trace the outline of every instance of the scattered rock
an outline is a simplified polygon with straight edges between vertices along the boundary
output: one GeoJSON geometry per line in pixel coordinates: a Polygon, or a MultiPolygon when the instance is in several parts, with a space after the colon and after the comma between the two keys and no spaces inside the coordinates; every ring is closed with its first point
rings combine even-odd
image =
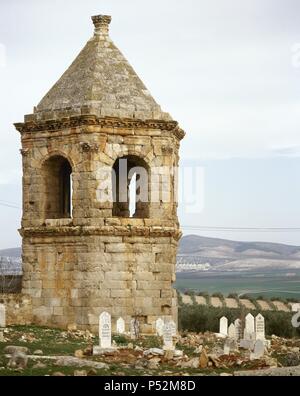
{"type": "Polygon", "coordinates": [[[143,352],[143,348],[142,348],[138,346],[137,346],[133,349],[138,352],[143,352]]]}
{"type": "Polygon", "coordinates": [[[76,331],[77,331],[77,325],[75,324],[68,324],[67,329],[67,330],[71,332],[76,331]]]}
{"type": "Polygon", "coordinates": [[[213,366],[217,368],[221,367],[220,366],[220,360],[216,357],[218,356],[212,355],[208,355],[208,359],[211,361],[213,366]]]}
{"type": "Polygon", "coordinates": [[[166,350],[164,354],[164,358],[167,360],[172,360],[174,357],[174,353],[175,351],[170,350],[166,350]]]}
{"type": "Polygon", "coordinates": [[[11,357],[8,363],[8,367],[11,368],[24,369],[27,367],[28,361],[28,356],[25,354],[21,352],[15,352],[11,357]]]}
{"type": "Polygon", "coordinates": [[[275,368],[278,367],[278,363],[277,359],[267,356],[265,356],[264,359],[265,364],[271,368],[275,368]]]}
{"type": "Polygon", "coordinates": [[[203,348],[203,347],[201,344],[199,347],[195,348],[194,353],[199,354],[202,352],[203,348]]]}
{"type": "Polygon", "coordinates": [[[134,366],[135,369],[140,370],[141,370],[148,366],[148,361],[145,359],[139,359],[134,366]]]}
{"type": "Polygon", "coordinates": [[[70,356],[62,356],[58,357],[54,364],[57,366],[74,367],[91,367],[97,369],[109,369],[109,366],[105,363],[82,359],[70,356]]]}
{"type": "Polygon", "coordinates": [[[156,348],[152,348],[150,349],[149,349],[145,351],[144,352],[144,356],[152,355],[156,356],[154,355],[162,356],[164,355],[164,351],[162,349],[156,348]]]}
{"type": "Polygon", "coordinates": [[[81,350],[76,350],[74,354],[75,357],[78,358],[83,358],[84,356],[84,352],[81,350]]]}
{"type": "Polygon", "coordinates": [[[93,346],[91,346],[93,345],[89,346],[83,350],[84,357],[85,356],[92,356],[93,354],[93,346]]]}
{"type": "Polygon", "coordinates": [[[154,370],[159,368],[159,361],[155,360],[157,359],[151,359],[153,360],[149,360],[147,364],[147,368],[151,370],[154,370]]]}
{"type": "Polygon", "coordinates": [[[97,371],[96,370],[92,368],[92,369],[89,370],[87,374],[89,376],[96,376],[97,375],[97,371]]]}
{"type": "Polygon", "coordinates": [[[35,350],[33,353],[33,355],[38,355],[42,356],[43,355],[43,351],[41,350],[35,350]]]}
{"type": "Polygon", "coordinates": [[[208,365],[209,360],[205,350],[204,348],[200,356],[199,362],[200,368],[206,368],[208,365]]]}
{"type": "Polygon", "coordinates": [[[180,367],[185,368],[192,368],[196,369],[199,368],[200,365],[199,358],[194,358],[190,360],[189,360],[186,362],[182,362],[180,366],[180,367]]]}
{"type": "Polygon", "coordinates": [[[74,376],[83,377],[88,376],[87,371],[85,370],[75,370],[74,372],[74,376]]]}
{"type": "Polygon", "coordinates": [[[12,355],[18,352],[20,353],[27,354],[29,353],[29,349],[27,347],[17,346],[6,346],[4,349],[4,353],[12,355]]]}
{"type": "Polygon", "coordinates": [[[172,351],[174,355],[174,358],[183,357],[183,351],[181,350],[174,350],[176,351],[172,351]]]}
{"type": "Polygon", "coordinates": [[[47,368],[47,365],[43,363],[39,362],[37,363],[33,366],[33,369],[42,369],[47,368]]]}
{"type": "Polygon", "coordinates": [[[53,376],[60,377],[67,376],[61,372],[55,372],[51,375],[53,376]]]}

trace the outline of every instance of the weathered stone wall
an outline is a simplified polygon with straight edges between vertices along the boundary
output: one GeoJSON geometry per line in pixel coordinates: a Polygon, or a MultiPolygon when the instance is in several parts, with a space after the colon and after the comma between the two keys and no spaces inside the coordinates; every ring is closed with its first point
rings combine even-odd
{"type": "Polygon", "coordinates": [[[6,307],[6,325],[27,325],[32,323],[32,307],[31,300],[30,296],[19,294],[0,294],[0,304],[4,304],[6,307]]]}
{"type": "Polygon", "coordinates": [[[177,245],[180,235],[177,213],[175,177],[172,171],[178,164],[179,141],[184,135],[175,122],[145,122],[115,119],[100,119],[90,115],[59,121],[36,122],[34,116],[26,117],[26,123],[17,125],[22,135],[23,173],[23,192],[24,208],[21,233],[23,240],[23,293],[32,296],[33,323],[66,328],[68,324],[76,323],[79,328],[97,331],[99,315],[103,310],[110,312],[115,321],[121,315],[126,321],[128,331],[130,319],[134,316],[139,316],[142,333],[153,333],[153,324],[158,317],[171,317],[177,321],[177,298],[172,286],[175,281],[175,269],[177,245]],[[151,192],[169,193],[169,202],[160,199],[156,202],[149,201],[149,218],[131,218],[113,217],[113,202],[103,202],[99,199],[102,189],[104,166],[110,171],[117,159],[129,155],[136,156],[147,163],[153,183],[154,170],[166,168],[170,176],[169,182],[159,178],[151,186],[151,192]],[[45,205],[51,201],[48,175],[44,167],[45,161],[56,156],[66,158],[72,167],[73,195],[72,199],[73,205],[72,218],[48,219],[45,205]]]}
{"type": "Polygon", "coordinates": [[[177,321],[177,301],[175,292],[172,288],[172,284],[175,280],[175,261],[177,241],[170,237],[157,237],[98,235],[78,236],[47,236],[47,245],[44,237],[25,238],[23,243],[24,261],[23,292],[31,296],[33,308],[33,319],[35,323],[64,327],[71,323],[76,323],[79,328],[89,328],[93,331],[97,331],[100,312],[109,311],[115,321],[121,316],[125,319],[128,331],[130,320],[133,316],[138,316],[142,325],[141,330],[145,333],[151,333],[153,329],[153,324],[158,317],[171,316],[177,321]]]}

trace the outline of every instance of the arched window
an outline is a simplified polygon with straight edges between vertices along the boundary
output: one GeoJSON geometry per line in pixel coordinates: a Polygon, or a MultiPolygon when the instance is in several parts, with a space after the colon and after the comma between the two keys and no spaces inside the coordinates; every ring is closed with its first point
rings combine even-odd
{"type": "Polygon", "coordinates": [[[113,216],[129,218],[145,218],[149,217],[149,187],[150,183],[149,176],[149,169],[144,160],[136,156],[125,156],[117,160],[113,166],[112,175],[113,203],[113,216]]]}
{"type": "Polygon", "coordinates": [[[43,168],[44,188],[45,186],[44,195],[45,203],[44,208],[45,219],[71,218],[72,214],[72,181],[71,176],[72,172],[72,168],[68,160],[62,156],[56,155],[45,161],[43,168]]]}

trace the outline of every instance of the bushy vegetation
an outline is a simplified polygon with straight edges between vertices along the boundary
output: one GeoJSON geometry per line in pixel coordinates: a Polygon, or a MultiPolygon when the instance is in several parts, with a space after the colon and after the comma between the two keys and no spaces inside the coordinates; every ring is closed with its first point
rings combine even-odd
{"type": "MultiPolygon", "coordinates": [[[[236,319],[241,317],[250,311],[240,308],[236,309],[226,308],[215,308],[211,306],[195,305],[183,305],[179,307],[179,327],[181,330],[185,330],[193,332],[204,332],[206,331],[219,332],[219,319],[223,316],[227,316],[229,324],[236,319]]],[[[300,328],[297,329],[292,326],[291,321],[294,313],[282,312],[264,311],[263,315],[265,319],[266,331],[266,335],[270,336],[274,334],[274,335],[287,338],[300,337],[300,328]]],[[[254,310],[250,312],[255,316],[262,311],[254,310]]]]}

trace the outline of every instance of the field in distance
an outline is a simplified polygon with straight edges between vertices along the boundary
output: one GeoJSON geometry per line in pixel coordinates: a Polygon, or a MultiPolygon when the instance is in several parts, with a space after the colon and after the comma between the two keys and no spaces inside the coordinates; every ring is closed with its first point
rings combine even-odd
{"type": "Polygon", "coordinates": [[[248,273],[220,273],[188,272],[177,273],[177,279],[175,287],[180,291],[191,290],[197,292],[207,292],[211,294],[219,292],[226,296],[231,293],[236,293],[241,296],[246,294],[255,298],[262,296],[269,298],[276,297],[285,298],[292,298],[300,301],[300,271],[296,271],[292,273],[287,273],[283,271],[275,274],[270,272],[248,273]]]}

